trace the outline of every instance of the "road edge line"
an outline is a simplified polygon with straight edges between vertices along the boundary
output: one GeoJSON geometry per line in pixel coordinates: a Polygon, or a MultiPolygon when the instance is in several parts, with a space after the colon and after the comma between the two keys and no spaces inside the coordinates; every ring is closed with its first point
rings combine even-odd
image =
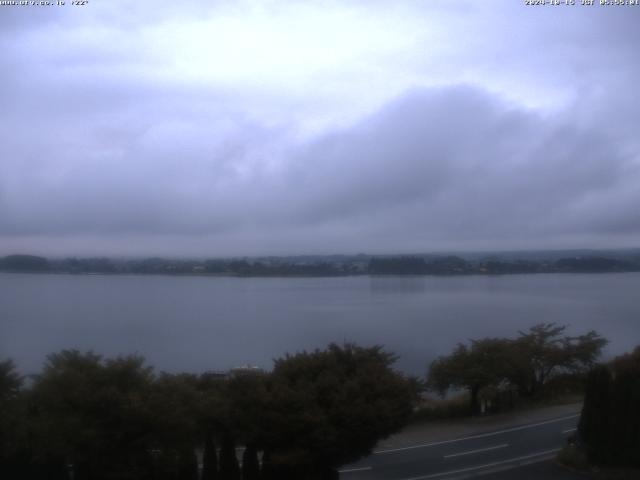
{"type": "MultiPolygon", "coordinates": [[[[549,455],[559,452],[562,448],[557,448],[548,450],[505,460],[461,469],[415,477],[406,478],[401,480],[424,480],[458,474],[458,473],[463,474],[483,469],[504,465],[507,468],[498,468],[494,470],[490,470],[484,473],[492,473],[496,471],[506,470],[528,464],[547,460],[549,455]],[[521,462],[524,460],[531,460],[537,457],[543,457],[536,460],[521,462]],[[506,465],[514,462],[517,464],[510,466],[506,465]]],[[[463,476],[461,477],[453,477],[459,479],[467,477],[463,476]]]]}
{"type": "Polygon", "coordinates": [[[519,426],[492,432],[468,436],[455,439],[441,441],[390,449],[378,450],[371,453],[374,455],[385,454],[420,448],[425,448],[433,446],[442,445],[462,441],[481,438],[517,431],[544,425],[563,421],[579,417],[580,413],[572,415],[526,425],[519,426]]]}

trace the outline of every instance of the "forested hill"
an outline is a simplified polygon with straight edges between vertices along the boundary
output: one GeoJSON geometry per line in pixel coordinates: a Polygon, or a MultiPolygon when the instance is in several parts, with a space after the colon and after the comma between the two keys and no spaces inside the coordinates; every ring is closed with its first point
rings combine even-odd
{"type": "Polygon", "coordinates": [[[11,272],[90,274],[164,274],[189,275],[276,276],[337,276],[360,275],[445,275],[543,273],[585,273],[630,272],[640,271],[640,250],[578,253],[562,256],[559,252],[523,253],[519,256],[512,253],[485,255],[476,254],[462,255],[427,255],[393,256],[349,255],[270,257],[211,259],[180,259],[158,258],[134,259],[102,258],[78,258],[48,259],[43,257],[23,254],[0,257],[0,271],[11,272]]]}

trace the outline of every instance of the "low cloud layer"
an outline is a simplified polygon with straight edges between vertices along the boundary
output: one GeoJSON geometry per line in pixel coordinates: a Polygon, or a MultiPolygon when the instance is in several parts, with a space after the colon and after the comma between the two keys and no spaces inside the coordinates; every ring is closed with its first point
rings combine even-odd
{"type": "Polygon", "coordinates": [[[359,2],[311,3],[304,7],[276,1],[224,3],[212,8],[196,1],[180,14],[160,10],[148,17],[98,5],[82,11],[54,8],[51,16],[13,9],[3,20],[2,40],[13,39],[30,48],[5,50],[0,56],[0,68],[7,73],[0,93],[2,128],[0,135],[0,253],[31,251],[44,254],[221,255],[352,252],[408,252],[456,249],[603,247],[636,246],[640,243],[640,142],[638,138],[640,99],[633,87],[640,71],[637,48],[640,9],[567,8],[540,12],[505,2],[501,11],[470,6],[466,10],[440,3],[424,8],[421,2],[375,3],[367,8],[359,2]]]}

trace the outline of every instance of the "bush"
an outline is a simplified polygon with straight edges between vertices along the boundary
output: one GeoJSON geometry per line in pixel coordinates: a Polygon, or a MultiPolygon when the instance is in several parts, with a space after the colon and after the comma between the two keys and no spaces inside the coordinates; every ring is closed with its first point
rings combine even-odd
{"type": "Polygon", "coordinates": [[[570,468],[578,470],[584,470],[588,469],[589,465],[586,454],[574,444],[571,444],[564,447],[558,454],[556,458],[559,463],[570,468]]]}
{"type": "Polygon", "coordinates": [[[577,394],[584,394],[586,386],[586,375],[578,374],[564,373],[552,377],[541,389],[540,394],[540,398],[546,400],[554,399],[568,395],[577,394]]]}
{"type": "Polygon", "coordinates": [[[594,368],[589,375],[583,409],[578,428],[580,439],[585,445],[588,458],[593,463],[602,465],[640,467],[640,414],[638,410],[640,403],[640,346],[633,353],[619,357],[610,365],[602,365],[594,368]]]}
{"type": "Polygon", "coordinates": [[[461,418],[469,415],[469,401],[468,394],[465,393],[444,399],[440,399],[426,398],[414,411],[410,420],[411,423],[418,423],[432,420],[458,418],[461,418]]]}

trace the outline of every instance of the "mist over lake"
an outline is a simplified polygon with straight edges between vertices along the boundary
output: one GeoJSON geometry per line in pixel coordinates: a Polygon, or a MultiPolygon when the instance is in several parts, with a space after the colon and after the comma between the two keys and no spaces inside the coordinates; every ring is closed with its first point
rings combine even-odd
{"type": "Polygon", "coordinates": [[[609,355],[629,350],[640,341],[640,273],[617,273],[613,274],[554,274],[493,276],[419,277],[267,278],[0,274],[0,357],[13,357],[23,374],[38,371],[47,354],[66,348],[89,349],[105,355],[139,353],[160,370],[201,372],[249,364],[270,368],[274,358],[304,349],[323,348],[328,342],[356,342],[363,345],[382,344],[400,356],[396,367],[413,374],[424,374],[428,363],[436,355],[448,353],[457,342],[489,336],[512,336],[538,322],[556,322],[570,325],[569,333],[580,334],[594,328],[611,341],[605,352],[609,355]]]}

